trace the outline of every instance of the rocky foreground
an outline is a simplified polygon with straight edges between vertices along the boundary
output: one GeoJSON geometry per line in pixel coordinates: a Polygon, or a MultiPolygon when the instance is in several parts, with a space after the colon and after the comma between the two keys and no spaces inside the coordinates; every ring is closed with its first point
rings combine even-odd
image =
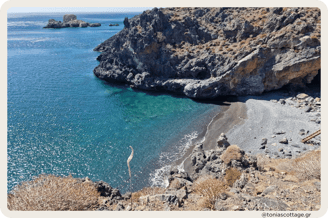
{"type": "Polygon", "coordinates": [[[206,210],[231,211],[306,211],[319,210],[321,203],[321,165],[320,161],[321,153],[320,149],[307,152],[294,159],[272,159],[268,156],[260,155],[255,156],[246,153],[236,145],[230,145],[225,135],[221,133],[215,149],[204,151],[202,144],[198,144],[194,149],[191,156],[192,162],[192,172],[188,173],[174,169],[169,172],[168,178],[169,184],[168,188],[151,187],[145,188],[137,192],[122,195],[118,189],[113,188],[105,182],[92,182],[89,178],[79,179],[69,177],[41,176],[30,182],[26,182],[16,187],[8,196],[8,209],[13,210],[87,210],[110,211],[148,211],[175,210],[179,211],[206,210]]]}
{"type": "Polygon", "coordinates": [[[127,83],[132,87],[145,90],[164,90],[182,94],[192,98],[212,98],[225,95],[241,95],[258,94],[268,91],[278,89],[286,85],[299,86],[310,83],[320,70],[321,44],[321,16],[319,8],[163,8],[159,9],[154,8],[132,18],[124,20],[124,29],[109,39],[97,46],[94,50],[103,53],[97,58],[100,63],[94,70],[94,74],[99,78],[110,81],[127,83]]]}
{"type": "Polygon", "coordinates": [[[78,27],[98,27],[102,25],[99,23],[89,23],[81,20],[77,20],[77,19],[76,15],[72,14],[68,14],[63,16],[63,22],[52,19],[49,20],[47,25],[44,27],[42,28],[59,28],[78,27]]]}

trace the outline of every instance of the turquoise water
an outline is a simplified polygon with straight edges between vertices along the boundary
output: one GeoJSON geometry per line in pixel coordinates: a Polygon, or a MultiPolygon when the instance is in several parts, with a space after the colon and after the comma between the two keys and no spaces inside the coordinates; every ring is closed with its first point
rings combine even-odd
{"type": "Polygon", "coordinates": [[[71,175],[75,177],[88,177],[95,181],[103,180],[125,192],[128,185],[128,172],[126,162],[131,152],[129,146],[133,146],[135,153],[131,165],[133,177],[133,189],[137,190],[149,185],[163,185],[162,171],[181,154],[183,149],[191,144],[191,140],[196,138],[201,129],[210,119],[209,115],[218,106],[197,103],[189,99],[164,94],[135,91],[127,86],[110,84],[100,80],[93,75],[93,70],[98,64],[96,58],[100,53],[92,51],[96,46],[122,29],[124,17],[132,17],[137,14],[77,14],[78,19],[90,22],[99,22],[103,26],[95,28],[42,29],[50,18],[62,21],[63,14],[8,14],[8,148],[8,191],[20,182],[32,179],[32,177],[40,174],[71,175]],[[108,27],[109,23],[119,23],[120,27],[108,27]]]}

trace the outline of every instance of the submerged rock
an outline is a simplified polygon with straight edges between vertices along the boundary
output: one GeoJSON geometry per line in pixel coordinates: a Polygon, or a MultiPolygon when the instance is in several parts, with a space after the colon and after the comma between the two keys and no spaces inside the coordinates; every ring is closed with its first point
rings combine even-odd
{"type": "Polygon", "coordinates": [[[146,90],[164,90],[182,94],[192,98],[213,98],[226,95],[240,95],[259,94],[263,92],[278,89],[288,84],[295,86],[302,86],[311,82],[318,73],[321,62],[320,9],[293,8],[289,10],[278,10],[269,8],[154,8],[132,18],[124,20],[124,29],[93,49],[102,53],[97,59],[100,63],[94,70],[94,74],[101,79],[111,81],[127,83],[135,88],[146,90]],[[250,19],[249,14],[254,15],[254,19],[250,19]],[[260,21],[259,17],[264,17],[260,21]]]}
{"type": "Polygon", "coordinates": [[[92,23],[88,25],[91,27],[98,27],[102,25],[99,23],[92,23]]]}

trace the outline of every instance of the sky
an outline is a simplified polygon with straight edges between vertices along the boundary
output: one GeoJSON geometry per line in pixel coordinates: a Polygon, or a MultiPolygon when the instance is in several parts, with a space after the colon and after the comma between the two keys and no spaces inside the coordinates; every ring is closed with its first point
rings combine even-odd
{"type": "Polygon", "coordinates": [[[9,9],[8,9],[7,13],[30,13],[43,12],[47,13],[56,12],[142,12],[149,9],[151,9],[154,7],[13,7],[9,9]]]}

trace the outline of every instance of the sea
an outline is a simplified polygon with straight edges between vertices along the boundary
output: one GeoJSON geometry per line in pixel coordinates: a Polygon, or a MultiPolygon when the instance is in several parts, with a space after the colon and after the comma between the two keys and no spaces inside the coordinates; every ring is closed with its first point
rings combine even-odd
{"type": "Polygon", "coordinates": [[[105,82],[94,76],[93,70],[99,63],[96,59],[100,53],[93,50],[96,46],[117,33],[124,28],[123,21],[125,17],[132,18],[138,13],[76,13],[78,19],[91,23],[101,23],[101,27],[50,29],[43,29],[49,19],[62,20],[64,13],[8,13],[7,26],[7,153],[7,191],[10,192],[14,187],[22,182],[31,180],[41,174],[51,174],[59,176],[87,177],[94,181],[105,181],[123,193],[129,190],[129,177],[127,160],[131,153],[130,145],[134,150],[134,156],[130,163],[132,176],[132,192],[147,186],[167,186],[166,175],[175,160],[181,158],[185,151],[197,140],[202,140],[199,136],[216,112],[220,110],[218,105],[196,102],[191,99],[166,93],[133,90],[129,86],[105,82]],[[120,26],[108,26],[116,23],[120,26]]]}

